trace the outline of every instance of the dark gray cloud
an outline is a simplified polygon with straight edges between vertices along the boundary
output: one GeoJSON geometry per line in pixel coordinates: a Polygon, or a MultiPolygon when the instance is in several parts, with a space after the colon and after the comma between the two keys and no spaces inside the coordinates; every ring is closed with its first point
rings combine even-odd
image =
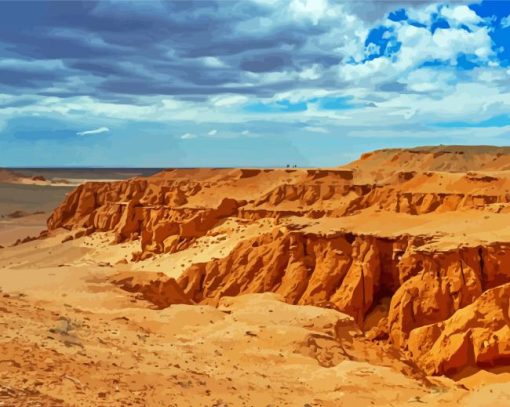
{"type": "MultiPolygon", "coordinates": [[[[342,35],[324,40],[334,29],[341,29],[342,22],[338,17],[314,21],[306,16],[296,18],[283,9],[291,3],[283,2],[276,6],[265,5],[254,0],[230,1],[162,1],[136,2],[88,0],[84,1],[32,2],[0,2],[0,57],[30,61],[35,66],[46,61],[61,61],[64,68],[54,72],[5,68],[0,71],[0,92],[13,85],[41,94],[65,97],[88,94],[100,99],[112,100],[129,95],[172,95],[183,98],[225,93],[271,96],[278,91],[296,88],[296,78],[282,79],[266,87],[263,74],[275,72],[296,73],[315,65],[325,75],[320,80],[322,85],[334,89],[342,88],[342,83],[332,68],[348,56],[338,51],[349,39],[342,35]]],[[[331,1],[331,6],[338,4],[368,20],[384,16],[388,11],[407,4],[421,5],[422,2],[356,1],[331,1]]],[[[309,77],[300,81],[299,87],[317,86],[309,77]]]]}
{"type": "Polygon", "coordinates": [[[117,76],[132,76],[132,72],[124,68],[118,64],[114,62],[110,62],[106,61],[103,62],[99,61],[90,62],[86,60],[72,60],[67,63],[68,68],[87,72],[93,75],[101,77],[117,76]]]}
{"type": "MultiPolygon", "coordinates": [[[[338,63],[342,57],[330,54],[329,50],[306,47],[310,37],[319,37],[331,28],[327,25],[315,25],[308,21],[279,20],[275,8],[249,1],[201,1],[143,2],[88,1],[28,2],[0,2],[0,56],[31,61],[35,66],[42,61],[59,60],[66,69],[53,73],[47,71],[36,73],[32,70],[2,69],[1,88],[15,84],[24,88],[32,88],[33,93],[68,95],[91,94],[99,98],[112,98],[115,93],[126,95],[143,95],[168,94],[180,96],[223,93],[269,94],[263,84],[241,85],[245,80],[244,73],[258,73],[299,70],[312,63],[327,67],[338,63]],[[256,23],[260,17],[273,22],[269,28],[256,23]],[[251,29],[241,29],[246,22],[251,22],[251,29]],[[47,89],[58,85],[58,90],[47,89]]],[[[277,83],[274,89],[285,89],[286,82],[277,83]]]]}
{"type": "Polygon", "coordinates": [[[266,72],[278,71],[287,66],[291,60],[288,56],[275,54],[264,54],[260,55],[256,55],[242,60],[240,66],[244,70],[257,73],[266,72]]]}
{"type": "Polygon", "coordinates": [[[0,67],[0,84],[15,87],[28,88],[40,86],[43,83],[53,83],[58,81],[58,73],[40,71],[40,72],[29,71],[13,68],[4,68],[0,67]]]}

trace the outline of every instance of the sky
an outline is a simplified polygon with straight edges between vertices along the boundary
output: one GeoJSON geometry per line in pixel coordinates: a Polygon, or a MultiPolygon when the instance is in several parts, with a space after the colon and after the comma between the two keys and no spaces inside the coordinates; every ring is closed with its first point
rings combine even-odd
{"type": "Polygon", "coordinates": [[[0,1],[0,166],[102,166],[125,167],[279,166],[336,166],[355,159],[363,152],[381,148],[444,144],[477,144],[510,145],[510,1],[452,1],[448,2],[352,0],[128,1],[0,1]]]}

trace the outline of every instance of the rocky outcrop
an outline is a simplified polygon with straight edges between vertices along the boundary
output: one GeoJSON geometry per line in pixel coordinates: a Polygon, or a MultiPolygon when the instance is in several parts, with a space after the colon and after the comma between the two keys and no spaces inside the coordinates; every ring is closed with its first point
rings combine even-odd
{"type": "Polygon", "coordinates": [[[158,308],[162,309],[174,304],[191,304],[190,299],[183,292],[177,283],[174,278],[168,278],[165,274],[161,273],[142,272],[126,272],[115,275],[111,280],[111,282],[126,291],[140,294],[142,298],[152,303],[158,308]]]}
{"type": "Polygon", "coordinates": [[[68,196],[62,205],[54,211],[48,221],[49,230],[60,228],[72,229],[81,228],[97,231],[115,231],[115,241],[119,243],[128,240],[141,240],[141,254],[137,258],[143,258],[143,253],[158,253],[171,252],[185,248],[196,238],[204,235],[220,220],[236,214],[238,207],[244,203],[228,198],[221,199],[217,206],[205,207],[184,207],[188,194],[196,193],[200,188],[198,184],[183,186],[179,184],[170,186],[151,185],[145,180],[136,179],[111,183],[87,183],[80,186],[68,196]]]}
{"type": "Polygon", "coordinates": [[[418,328],[411,332],[409,340],[409,350],[414,360],[425,370],[430,374],[454,374],[468,366],[489,367],[510,363],[510,282],[488,290],[470,305],[458,311],[451,317],[443,321],[418,328]]]}
{"type": "Polygon", "coordinates": [[[506,360],[508,353],[508,303],[503,300],[510,282],[510,244],[494,240],[480,246],[479,242],[454,246],[431,246],[436,235],[407,234],[402,231],[386,236],[378,232],[368,234],[338,230],[319,232],[280,221],[284,218],[300,217],[299,222],[313,226],[315,219],[344,217],[365,211],[370,214],[406,213],[398,219],[419,218],[425,214],[466,210],[504,212],[510,209],[510,178],[501,173],[487,173],[483,171],[504,168],[510,161],[508,152],[485,151],[478,157],[472,170],[464,172],[474,155],[470,149],[453,148],[447,149],[386,150],[362,157],[349,168],[322,170],[215,169],[166,171],[151,177],[111,183],[86,183],[72,192],[48,220],[48,229],[64,228],[84,231],[112,231],[117,243],[139,239],[141,250],[133,255],[133,260],[142,260],[161,253],[172,253],[186,249],[230,217],[246,224],[269,217],[277,227],[271,232],[255,233],[218,258],[191,265],[176,282],[157,279],[147,285],[125,278],[121,284],[126,290],[140,293],[161,308],[175,300],[216,304],[220,298],[247,293],[275,292],[290,304],[310,304],[334,308],[350,315],[370,339],[387,341],[400,350],[410,353],[418,365],[432,374],[450,374],[470,365],[497,364],[506,360]],[[496,329],[497,340],[488,334],[496,329]]]}
{"type": "Polygon", "coordinates": [[[346,216],[369,209],[418,215],[467,209],[488,210],[495,212],[510,210],[510,196],[500,183],[493,187],[493,176],[486,182],[484,177],[476,177],[472,174],[455,178],[447,192],[430,192],[428,186],[439,184],[442,177],[433,173],[398,172],[394,184],[359,183],[353,170],[223,170],[217,169],[200,174],[199,180],[190,181],[182,178],[190,170],[177,170],[165,172],[148,178],[139,178],[111,183],[93,182],[84,184],[68,195],[64,202],[54,211],[48,221],[48,230],[60,228],[72,229],[83,228],[95,231],[115,231],[115,242],[140,239],[141,251],[135,258],[141,259],[153,254],[172,252],[184,249],[223,220],[233,216],[250,220],[296,216],[314,218],[330,217],[334,218],[346,216]]]}
{"type": "Polygon", "coordinates": [[[435,374],[447,374],[471,364],[496,363],[504,361],[510,351],[508,300],[510,276],[510,246],[496,244],[485,247],[468,247],[442,252],[430,252],[421,249],[424,240],[403,236],[397,239],[387,239],[349,234],[322,236],[275,229],[273,233],[240,243],[228,257],[191,266],[178,281],[185,293],[196,302],[208,302],[226,296],[269,291],[278,293],[288,302],[294,304],[311,304],[335,308],[352,316],[360,327],[364,327],[366,319],[384,298],[391,297],[388,314],[380,319],[375,337],[388,337],[391,343],[403,350],[409,348],[414,360],[428,372],[435,374]],[[477,327],[472,337],[469,331],[470,327],[477,327]],[[497,341],[491,336],[490,332],[496,332],[497,341]]]}
{"type": "Polygon", "coordinates": [[[272,233],[241,242],[227,257],[191,266],[178,281],[187,294],[197,302],[238,294],[270,291],[278,293],[290,303],[301,304],[330,305],[354,317],[358,324],[363,327],[365,317],[381,299],[390,296],[391,300],[386,327],[390,339],[396,346],[404,348],[410,333],[418,327],[447,319],[458,310],[472,303],[485,290],[510,280],[510,267],[510,248],[503,245],[495,245],[485,248],[468,247],[444,252],[429,252],[419,249],[424,243],[423,239],[406,236],[391,239],[341,233],[331,236],[322,236],[289,231],[278,227],[272,233]]]}
{"type": "Polygon", "coordinates": [[[297,232],[290,232],[282,228],[277,228],[271,233],[241,242],[227,257],[200,264],[195,264],[178,280],[185,293],[198,302],[228,296],[233,296],[244,293],[275,292],[281,295],[287,302],[295,304],[332,304],[337,308],[351,315],[362,325],[365,313],[370,309],[380,292],[393,286],[390,266],[382,270],[381,259],[390,258],[394,245],[398,246],[406,243],[386,241],[372,237],[358,237],[348,234],[325,237],[297,232]],[[391,274],[383,278],[381,274],[391,274]]]}
{"type": "Polygon", "coordinates": [[[457,172],[480,171],[498,171],[510,169],[510,148],[506,147],[480,146],[431,146],[406,149],[384,149],[362,154],[360,159],[347,165],[356,172],[362,172],[374,179],[382,179],[398,171],[436,171],[457,172]]]}
{"type": "Polygon", "coordinates": [[[492,195],[484,194],[429,192],[415,192],[401,191],[386,187],[379,187],[371,189],[367,194],[361,195],[352,201],[349,206],[345,209],[344,214],[348,214],[357,211],[373,207],[383,210],[414,215],[418,215],[436,212],[447,212],[465,209],[477,209],[484,210],[495,204],[506,204],[510,203],[510,195],[506,194],[496,194],[492,195]]]}

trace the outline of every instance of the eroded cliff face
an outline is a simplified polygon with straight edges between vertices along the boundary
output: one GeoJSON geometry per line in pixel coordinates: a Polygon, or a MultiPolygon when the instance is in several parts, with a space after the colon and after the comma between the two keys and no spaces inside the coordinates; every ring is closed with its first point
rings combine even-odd
{"type": "Polygon", "coordinates": [[[488,214],[503,215],[508,212],[510,197],[510,176],[501,170],[510,160],[508,152],[485,152],[479,157],[475,170],[480,172],[464,171],[474,153],[450,151],[375,152],[346,168],[326,170],[196,170],[172,170],[150,177],[111,183],[86,183],[72,192],[48,220],[48,229],[76,229],[76,237],[98,231],[113,232],[114,242],[139,241],[141,249],[133,254],[132,260],[141,261],[154,256],[187,250],[203,237],[216,233],[214,229],[229,219],[250,223],[263,219],[272,219],[276,225],[271,232],[263,232],[239,240],[233,249],[218,258],[203,262],[194,261],[176,281],[157,280],[146,284],[123,281],[126,290],[139,292],[162,308],[173,301],[214,303],[223,297],[247,293],[276,292],[290,304],[308,304],[335,308],[351,316],[369,339],[386,341],[407,354],[426,372],[434,374],[453,374],[466,367],[508,363],[510,348],[508,309],[508,286],[510,282],[510,239],[434,246],[437,241],[453,239],[463,234],[463,225],[457,225],[449,236],[432,229],[422,234],[424,215],[451,213],[447,221],[455,225],[456,212],[469,211],[474,221],[487,218],[488,214]],[[313,229],[319,219],[326,226],[330,220],[356,217],[362,221],[365,213],[390,220],[394,214],[408,214],[405,228],[396,222],[390,235],[380,232],[362,233],[351,223],[348,229],[320,231],[313,229]],[[408,157],[418,157],[415,162],[407,164],[408,157]],[[287,220],[300,219],[299,226],[287,220]],[[498,172],[484,172],[485,167],[498,172]]]}
{"type": "Polygon", "coordinates": [[[227,257],[204,263],[194,264],[181,276],[179,283],[186,293],[197,302],[245,293],[250,293],[270,291],[280,294],[288,302],[296,304],[316,304],[333,306],[355,317],[359,325],[363,325],[364,317],[380,296],[394,292],[398,284],[398,271],[393,260],[395,251],[406,250],[409,243],[407,239],[394,240],[382,239],[371,236],[356,236],[352,234],[340,234],[332,236],[322,236],[289,230],[283,227],[274,229],[272,233],[265,234],[239,243],[227,257]]]}
{"type": "Polygon", "coordinates": [[[491,367],[510,363],[510,307],[509,303],[510,293],[510,282],[490,289],[483,293],[473,303],[457,312],[446,320],[418,328],[412,331],[409,338],[409,349],[412,356],[428,374],[454,374],[461,370],[467,365],[485,367],[491,367]]]}
{"type": "Polygon", "coordinates": [[[49,230],[60,228],[71,229],[85,228],[90,233],[97,231],[113,231],[115,235],[115,242],[120,243],[127,240],[141,240],[141,252],[136,254],[137,260],[152,254],[177,251],[186,247],[197,237],[203,236],[219,221],[235,214],[241,202],[227,198],[222,199],[217,206],[188,208],[183,206],[189,196],[199,191],[202,187],[197,184],[187,185],[153,186],[146,180],[131,180],[113,183],[87,183],[80,186],[68,196],[62,205],[54,211],[48,221],[49,230]]]}
{"type": "Polygon", "coordinates": [[[153,254],[173,252],[186,248],[197,238],[203,236],[221,220],[233,217],[254,220],[265,218],[278,219],[293,216],[312,218],[338,218],[369,210],[418,215],[472,209],[501,213],[510,211],[510,181],[500,176],[484,181],[484,176],[469,174],[456,174],[447,182],[442,180],[443,176],[433,173],[400,172],[396,173],[394,182],[386,183],[360,184],[357,180],[365,174],[351,170],[274,170],[275,174],[259,171],[238,170],[210,170],[212,174],[197,181],[181,179],[173,173],[161,173],[156,176],[109,183],[90,182],[80,186],[70,194],[48,220],[48,230],[60,228],[72,229],[85,228],[90,233],[97,231],[115,231],[117,242],[141,239],[141,251],[135,258],[142,259],[153,254]],[[432,192],[432,185],[445,185],[432,192]]]}
{"type": "MultiPolygon", "coordinates": [[[[240,243],[226,258],[191,266],[181,277],[178,283],[195,302],[206,302],[226,296],[269,291],[278,293],[290,303],[331,306],[352,316],[361,328],[365,328],[365,318],[386,298],[391,297],[389,309],[370,334],[389,339],[396,346],[403,350],[407,349],[410,335],[415,349],[427,349],[418,345],[424,336],[416,337],[421,328],[446,321],[460,310],[476,301],[485,291],[500,288],[500,284],[510,281],[510,246],[497,244],[485,248],[468,247],[442,252],[430,252],[421,248],[427,243],[424,239],[405,236],[395,239],[348,234],[321,236],[275,229],[273,233],[240,243]]],[[[484,361],[497,363],[501,355],[494,351],[493,359],[488,355],[484,361]]],[[[417,363],[428,369],[429,360],[417,357],[417,363]]],[[[432,373],[448,373],[450,369],[441,365],[432,373]]],[[[497,308],[501,305],[490,301],[494,295],[486,302],[497,308]]],[[[464,364],[472,363],[470,359],[465,359],[464,364]]]]}
{"type": "Polygon", "coordinates": [[[137,271],[136,273],[130,272],[126,272],[115,275],[111,280],[111,282],[126,291],[139,294],[143,298],[155,305],[157,308],[162,309],[174,304],[191,304],[192,302],[173,278],[169,278],[162,273],[151,273],[137,271]]]}

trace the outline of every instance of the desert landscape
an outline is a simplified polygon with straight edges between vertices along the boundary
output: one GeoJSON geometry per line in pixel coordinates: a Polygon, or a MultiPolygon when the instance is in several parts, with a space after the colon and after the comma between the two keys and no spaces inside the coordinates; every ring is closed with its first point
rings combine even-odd
{"type": "Polygon", "coordinates": [[[5,406],[399,406],[510,406],[510,198],[510,147],[441,146],[372,151],[346,165],[329,168],[219,168],[171,169],[137,175],[76,177],[64,173],[55,178],[35,172],[20,176],[2,169],[0,243],[0,405],[5,406]],[[27,192],[26,187],[43,189],[27,192]]]}
{"type": "Polygon", "coordinates": [[[0,2],[0,407],[409,407],[422,406],[510,407],[510,2],[479,0],[422,1],[408,0],[162,0],[140,1],[98,0],[4,0],[0,2]]]}

